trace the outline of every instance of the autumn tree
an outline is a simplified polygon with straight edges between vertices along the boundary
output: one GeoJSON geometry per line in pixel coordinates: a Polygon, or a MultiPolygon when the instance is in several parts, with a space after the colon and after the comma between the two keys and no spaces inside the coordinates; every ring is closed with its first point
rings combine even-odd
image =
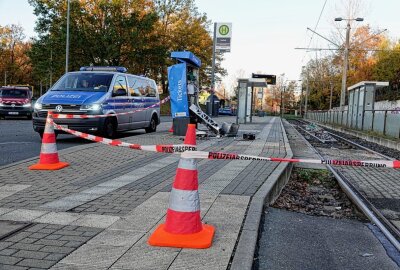
{"type": "MultiPolygon", "coordinates": [[[[152,66],[148,66],[149,61],[148,57],[153,49],[149,44],[153,36],[154,26],[157,18],[148,1],[144,0],[126,1],[84,0],[70,2],[70,43],[69,70],[77,70],[80,66],[91,65],[124,65],[132,72],[142,74],[151,73],[152,66]]],[[[38,38],[34,41],[31,56],[34,66],[34,72],[40,76],[48,74],[49,69],[53,70],[56,77],[60,76],[64,73],[66,33],[66,1],[30,0],[30,4],[34,6],[34,11],[38,18],[36,26],[38,38]]]]}
{"type": "Polygon", "coordinates": [[[4,78],[7,84],[23,84],[32,83],[30,76],[31,67],[29,58],[27,56],[27,52],[30,48],[30,43],[24,41],[25,35],[21,26],[17,25],[8,25],[4,26],[0,26],[0,58],[2,59],[0,62],[0,74],[4,75],[4,78]]]}
{"type": "MultiPolygon", "coordinates": [[[[209,29],[211,24],[208,20],[206,14],[200,14],[195,4],[194,0],[155,0],[154,3],[159,20],[157,24],[158,47],[161,49],[158,51],[160,74],[160,78],[164,91],[166,87],[167,67],[174,62],[170,57],[171,51],[180,51],[185,50],[193,52],[202,62],[202,67],[200,70],[201,86],[210,86],[212,55],[212,47],[213,43],[209,29]]],[[[222,76],[226,75],[226,70],[221,67],[221,62],[223,59],[223,54],[217,54],[216,69],[216,81],[220,80],[222,76]]]]}
{"type": "MultiPolygon", "coordinates": [[[[203,81],[207,79],[204,72],[211,63],[212,40],[207,30],[209,24],[206,15],[198,13],[193,0],[132,0],[128,1],[90,0],[71,0],[70,5],[70,45],[69,70],[77,70],[80,66],[91,65],[122,65],[128,68],[130,73],[141,74],[151,77],[162,83],[164,90],[166,89],[166,77],[167,67],[173,63],[170,57],[170,53],[175,50],[189,50],[196,54],[203,62],[203,81]]],[[[51,74],[58,78],[64,73],[66,33],[66,18],[67,6],[66,1],[56,0],[29,0],[30,4],[34,7],[34,11],[38,18],[36,26],[38,37],[34,41],[30,56],[34,65],[34,74],[40,78],[47,77],[51,74]]]]}
{"type": "MultiPolygon", "coordinates": [[[[343,69],[344,49],[345,45],[343,40],[342,43],[335,53],[321,58],[316,58],[308,62],[302,76],[303,81],[309,81],[309,91],[308,106],[312,109],[329,109],[331,87],[333,88],[332,101],[333,108],[340,105],[341,81],[343,69]]],[[[347,80],[347,87],[362,81],[372,80],[378,77],[374,75],[374,68],[378,60],[376,51],[387,43],[387,37],[381,34],[379,29],[373,30],[367,25],[356,28],[350,37],[349,48],[349,56],[347,80]]]]}
{"type": "MultiPolygon", "coordinates": [[[[380,32],[379,28],[373,31],[369,25],[357,27],[351,36],[349,44],[350,44],[349,51],[349,57],[347,82],[347,86],[352,85],[360,81],[367,80],[372,80],[373,74],[373,68],[377,61],[376,54],[376,50],[380,48],[387,40],[387,37],[382,34],[376,34],[380,32]]],[[[344,51],[344,43],[342,48],[338,51],[333,59],[333,63],[339,68],[343,67],[344,51]]]]}

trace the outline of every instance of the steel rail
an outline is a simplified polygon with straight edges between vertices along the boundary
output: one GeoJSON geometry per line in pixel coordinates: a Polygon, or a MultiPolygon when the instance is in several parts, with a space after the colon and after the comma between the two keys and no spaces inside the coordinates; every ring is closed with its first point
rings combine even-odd
{"type": "Polygon", "coordinates": [[[344,191],[349,197],[357,206],[368,218],[372,222],[378,227],[387,238],[395,247],[400,252],[400,242],[396,239],[400,238],[400,231],[385,217],[381,214],[379,210],[374,207],[368,199],[363,196],[343,175],[331,166],[327,165],[328,169],[333,173],[339,184],[344,191]],[[387,229],[389,226],[390,230],[387,229]]]}
{"type": "MultiPolygon", "coordinates": [[[[400,243],[398,239],[400,239],[400,232],[387,218],[382,215],[378,209],[374,207],[372,203],[360,193],[354,185],[344,176],[338,171],[330,165],[326,165],[329,170],[330,170],[337,180],[339,184],[344,191],[349,197],[353,203],[355,203],[360,210],[367,216],[370,221],[376,225],[393,245],[400,252],[400,243]],[[390,230],[387,228],[389,226],[390,230]]],[[[378,154],[383,157],[392,159],[388,157],[364,146],[358,144],[345,139],[345,141],[350,143],[366,151],[370,151],[372,153],[378,154]]],[[[306,140],[306,144],[314,150],[320,157],[320,158],[324,158],[319,151],[306,140]]],[[[301,122],[305,121],[298,121],[301,122]]]]}
{"type": "Polygon", "coordinates": [[[309,135],[316,139],[322,143],[326,143],[328,141],[321,139],[308,131],[300,126],[297,127],[299,128],[305,132],[309,135]]]}
{"type": "MultiPolygon", "coordinates": [[[[329,131],[325,131],[328,133],[332,136],[344,141],[354,146],[362,149],[372,153],[380,156],[386,159],[391,160],[395,160],[394,158],[387,156],[374,150],[359,144],[341,136],[336,134],[329,131]]],[[[306,123],[310,123],[310,122],[302,120],[297,120],[300,122],[306,123]]],[[[323,128],[326,128],[316,123],[312,123],[323,128]]]]}
{"type": "Polygon", "coordinates": [[[386,159],[391,160],[395,160],[394,158],[387,156],[374,150],[359,144],[343,137],[334,133],[327,131],[330,135],[346,142],[356,147],[360,148],[364,150],[380,156],[386,159]]]}

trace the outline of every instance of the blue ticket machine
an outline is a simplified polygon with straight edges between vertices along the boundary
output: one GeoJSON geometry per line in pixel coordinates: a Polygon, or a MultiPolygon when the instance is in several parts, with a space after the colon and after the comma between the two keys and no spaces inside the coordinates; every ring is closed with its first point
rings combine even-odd
{"type": "Polygon", "coordinates": [[[185,136],[188,123],[196,123],[196,118],[190,116],[190,106],[193,104],[197,105],[198,101],[199,77],[199,69],[201,65],[201,61],[192,53],[188,51],[179,51],[177,52],[172,52],[171,57],[177,60],[177,64],[168,67],[168,78],[171,101],[171,112],[173,120],[173,135],[185,136]]]}

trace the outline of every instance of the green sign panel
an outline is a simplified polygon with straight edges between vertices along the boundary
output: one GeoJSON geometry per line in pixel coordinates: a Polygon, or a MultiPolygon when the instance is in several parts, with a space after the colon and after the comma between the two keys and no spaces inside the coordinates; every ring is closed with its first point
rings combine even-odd
{"type": "Polygon", "coordinates": [[[218,30],[220,35],[225,36],[229,34],[230,30],[229,26],[227,25],[221,25],[218,30]]]}

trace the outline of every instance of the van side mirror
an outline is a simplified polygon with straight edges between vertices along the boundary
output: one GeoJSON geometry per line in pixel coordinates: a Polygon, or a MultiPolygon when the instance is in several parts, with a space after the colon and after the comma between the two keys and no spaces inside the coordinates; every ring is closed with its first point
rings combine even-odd
{"type": "Polygon", "coordinates": [[[127,92],[124,88],[120,88],[118,89],[114,92],[112,92],[112,97],[121,96],[127,96],[127,92]]]}

